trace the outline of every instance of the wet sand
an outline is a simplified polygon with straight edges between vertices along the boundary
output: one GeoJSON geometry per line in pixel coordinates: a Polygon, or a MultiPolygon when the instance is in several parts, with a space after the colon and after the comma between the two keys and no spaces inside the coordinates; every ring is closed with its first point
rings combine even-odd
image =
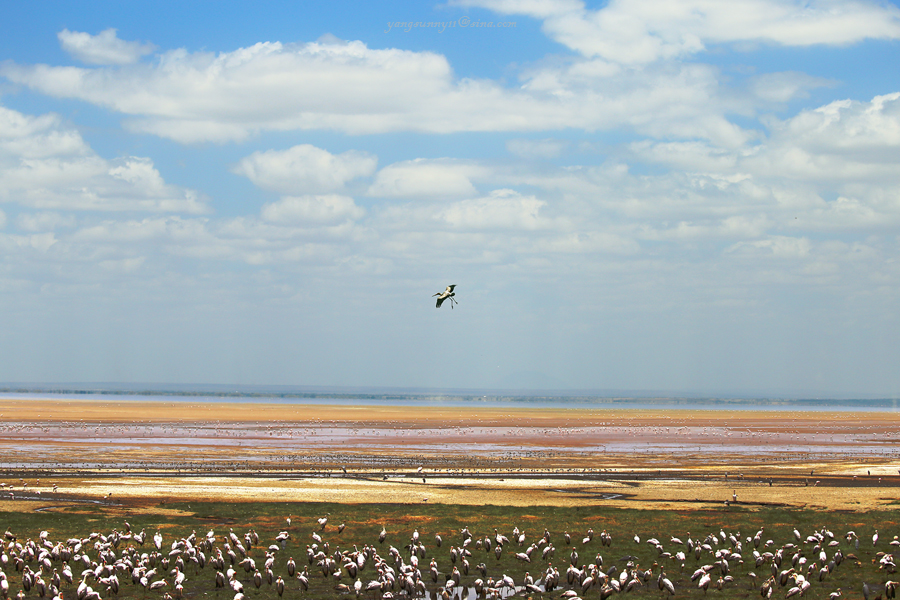
{"type": "Polygon", "coordinates": [[[0,399],[0,482],[6,485],[0,509],[22,501],[47,503],[88,499],[107,502],[201,499],[486,504],[532,505],[537,504],[688,508],[713,505],[810,507],[849,510],[896,507],[900,491],[900,413],[647,410],[618,410],[348,406],[246,403],[40,400],[0,399]]]}

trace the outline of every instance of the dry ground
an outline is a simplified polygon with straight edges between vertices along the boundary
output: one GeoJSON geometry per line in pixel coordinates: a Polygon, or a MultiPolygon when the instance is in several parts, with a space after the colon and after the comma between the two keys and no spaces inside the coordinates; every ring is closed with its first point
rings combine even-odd
{"type": "Polygon", "coordinates": [[[1,400],[0,410],[0,483],[6,484],[0,509],[35,508],[85,500],[136,505],[162,501],[219,500],[415,503],[429,502],[474,505],[598,505],[638,508],[721,506],[728,502],[737,507],[785,506],[860,511],[898,506],[900,492],[900,414],[749,411],[478,409],[218,403],[1,400]]]}

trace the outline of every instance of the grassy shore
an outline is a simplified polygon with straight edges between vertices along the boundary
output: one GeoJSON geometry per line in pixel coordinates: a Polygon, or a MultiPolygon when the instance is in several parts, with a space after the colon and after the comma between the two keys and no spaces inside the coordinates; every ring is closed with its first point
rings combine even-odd
{"type": "MultiPolygon", "coordinates": [[[[395,547],[406,565],[412,560],[408,544],[416,531],[425,550],[418,563],[432,595],[462,559],[451,561],[451,547],[463,546],[462,529],[471,531],[469,574],[461,577],[461,586],[472,586],[476,578],[487,579],[474,568],[484,562],[488,577],[497,580],[508,574],[521,586],[527,571],[538,580],[551,564],[560,570],[563,581],[554,592],[525,594],[557,598],[563,590],[574,589],[583,594],[579,585],[566,584],[566,569],[573,561],[579,568],[602,561],[601,570],[617,578],[631,563],[653,573],[632,595],[657,599],[665,596],[656,583],[662,569],[676,588],[676,597],[703,598],[710,594],[727,598],[756,598],[761,585],[773,572],[772,558],[757,564],[753,552],[774,552],[787,547],[777,572],[791,568],[795,553],[794,568],[812,583],[804,597],[825,600],[840,587],[845,598],[861,598],[864,581],[882,596],[885,582],[898,577],[878,565],[885,553],[900,553],[891,543],[900,532],[900,512],[893,510],[858,513],[765,509],[749,511],[734,507],[704,510],[628,510],[596,506],[564,507],[456,506],[452,505],[243,502],[128,502],[115,506],[80,504],[46,508],[39,512],[18,510],[0,513],[8,532],[20,543],[45,533],[51,544],[72,539],[86,539],[83,552],[96,565],[103,541],[129,529],[149,534],[143,546],[128,538],[106,547],[117,557],[129,556],[131,546],[140,554],[153,555],[152,535],[158,531],[164,537],[157,563],[157,580],[168,580],[160,591],[148,591],[121,572],[119,598],[148,598],[174,592],[173,568],[179,553],[171,555],[172,543],[196,533],[198,541],[213,531],[214,542],[207,554],[207,562],[233,531],[242,539],[246,532],[255,531],[261,540],[246,552],[262,571],[267,549],[281,531],[291,533],[283,548],[273,552],[272,572],[286,581],[285,598],[327,598],[348,596],[335,588],[340,583],[352,585],[355,580],[342,568],[340,580],[323,576],[321,569],[307,560],[307,547],[328,548],[328,555],[370,546],[395,569],[400,568],[388,549],[395,547]],[[719,565],[711,569],[712,586],[705,592],[690,577],[700,566],[718,564],[725,550],[733,553],[726,573],[719,565]],[[555,550],[545,561],[541,556],[545,543],[532,552],[530,564],[515,557],[544,537],[546,531],[555,550]],[[309,568],[310,590],[301,592],[299,580],[287,576],[287,560],[292,557],[299,569],[309,568]],[[697,556],[671,538],[709,545],[697,556]],[[819,570],[834,561],[838,549],[845,559],[820,581],[819,570]],[[497,556],[495,530],[511,539],[497,556]],[[440,574],[438,584],[432,582],[427,568],[434,558],[440,574]],[[512,534],[516,528],[526,536],[520,547],[512,534]],[[603,546],[600,533],[609,532],[611,545],[603,546]],[[383,526],[388,534],[383,544],[377,538],[383,526]],[[484,548],[483,539],[491,539],[491,551],[484,548]],[[877,529],[880,541],[873,545],[872,536],[877,529]],[[683,561],[675,556],[678,551],[688,554],[683,561]],[[316,520],[328,516],[323,529],[316,520]],[[321,536],[322,542],[314,542],[313,532],[321,536]],[[722,590],[714,588],[722,576],[722,590]],[[444,540],[438,548],[436,534],[444,540]]],[[[209,564],[202,569],[187,562],[183,596],[232,598],[233,590],[215,590],[215,567],[209,564]]],[[[257,590],[252,572],[235,565],[237,580],[242,582],[245,598],[277,598],[274,587],[264,581],[257,590]]],[[[21,587],[21,574],[6,565],[12,597],[21,587]]],[[[377,576],[371,559],[359,576],[364,584],[377,576]]],[[[784,598],[791,586],[776,586],[773,597],[784,598]]],[[[600,597],[600,585],[585,591],[583,597],[600,597]]],[[[74,597],[74,585],[63,586],[64,598],[74,597]]],[[[108,598],[97,580],[87,582],[108,598]]],[[[15,545],[8,542],[7,555],[16,553],[15,545]]],[[[26,562],[34,571],[40,568],[33,562],[26,562]]],[[[38,597],[33,588],[25,597],[38,597]]],[[[77,575],[86,563],[78,562],[77,575]]]]}

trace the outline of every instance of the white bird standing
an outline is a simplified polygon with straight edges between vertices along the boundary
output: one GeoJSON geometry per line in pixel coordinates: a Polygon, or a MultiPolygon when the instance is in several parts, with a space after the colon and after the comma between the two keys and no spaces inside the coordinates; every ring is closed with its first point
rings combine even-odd
{"type": "Polygon", "coordinates": [[[451,285],[448,285],[444,292],[440,292],[433,295],[433,297],[437,296],[436,308],[440,308],[442,304],[445,300],[449,299],[451,303],[451,309],[453,308],[453,304],[459,302],[454,299],[455,294],[454,289],[456,287],[456,283],[451,285]]]}

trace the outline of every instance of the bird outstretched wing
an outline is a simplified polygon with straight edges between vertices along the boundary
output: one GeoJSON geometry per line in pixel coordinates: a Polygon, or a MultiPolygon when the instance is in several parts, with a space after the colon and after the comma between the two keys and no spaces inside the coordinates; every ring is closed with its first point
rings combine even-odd
{"type": "Polygon", "coordinates": [[[454,301],[453,296],[455,296],[454,289],[456,286],[456,284],[451,284],[446,287],[445,291],[434,294],[433,297],[437,296],[436,307],[440,308],[444,300],[451,298],[451,308],[454,301]]]}

